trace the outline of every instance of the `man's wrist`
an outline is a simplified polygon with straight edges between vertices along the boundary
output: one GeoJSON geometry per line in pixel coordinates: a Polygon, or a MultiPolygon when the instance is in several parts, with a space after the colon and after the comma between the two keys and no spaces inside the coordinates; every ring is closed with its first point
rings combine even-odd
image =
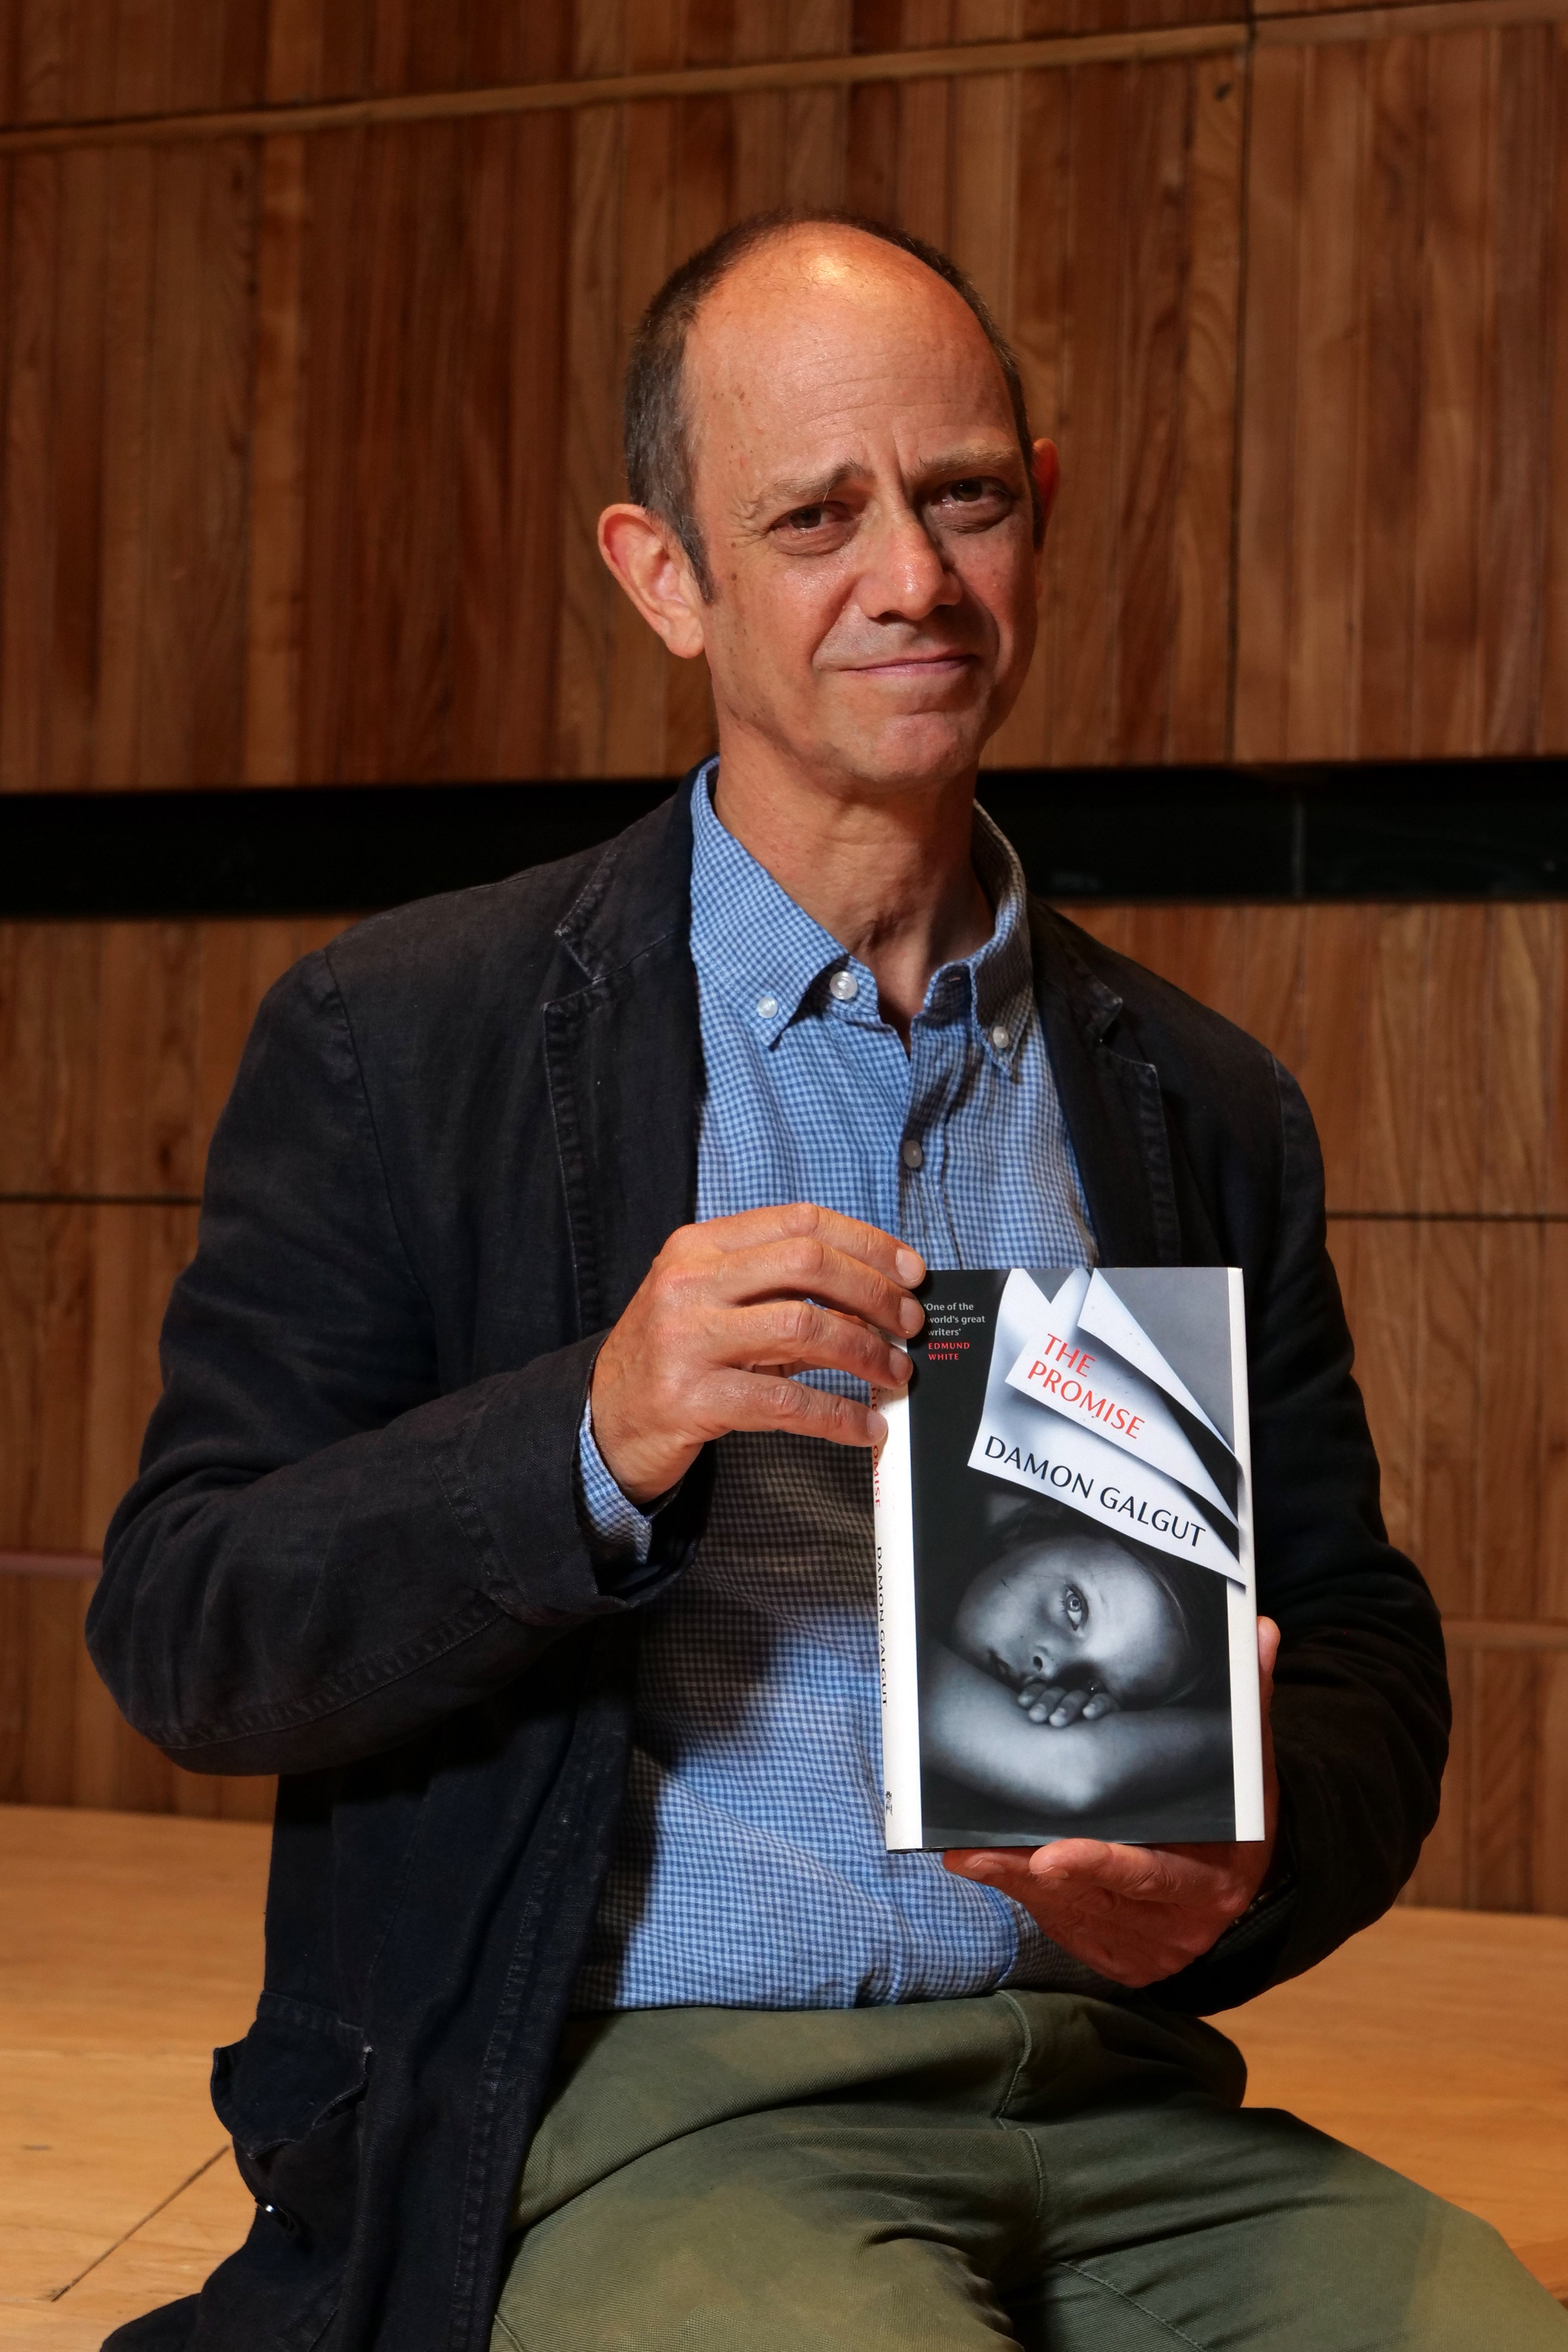
{"type": "Polygon", "coordinates": [[[626,1496],[602,1456],[594,1432],[591,1399],[585,1400],[580,1425],[575,1474],[578,1516],[596,1566],[631,1575],[647,1566],[652,1545],[655,1517],[674,1498],[679,1484],[644,1507],[626,1496]]]}

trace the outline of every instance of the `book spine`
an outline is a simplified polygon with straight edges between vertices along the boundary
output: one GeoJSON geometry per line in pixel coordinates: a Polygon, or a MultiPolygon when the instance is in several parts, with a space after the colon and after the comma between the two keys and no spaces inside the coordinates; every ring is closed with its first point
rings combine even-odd
{"type": "Polygon", "coordinates": [[[1248,1391],[1243,1274],[1239,1268],[1228,1268],[1233,1417],[1239,1478],[1238,1565],[1243,1581],[1228,1587],[1235,1818],[1237,1841],[1259,1841],[1266,1833],[1262,1767],[1257,1636],[1256,1577],[1248,1391]]]}
{"type": "Polygon", "coordinates": [[[874,1452],[872,1462],[880,1679],[885,1841],[888,1851],[917,1850],[922,1845],[922,1830],[910,1408],[908,1392],[877,1392],[876,1403],[887,1421],[888,1435],[874,1452]]]}

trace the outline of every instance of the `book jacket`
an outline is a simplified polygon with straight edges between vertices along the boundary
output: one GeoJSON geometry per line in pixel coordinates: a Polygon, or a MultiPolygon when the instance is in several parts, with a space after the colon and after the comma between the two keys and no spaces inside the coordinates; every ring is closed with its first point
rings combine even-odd
{"type": "Polygon", "coordinates": [[[926,1316],[907,1393],[878,1396],[889,1425],[874,1464],[887,1845],[891,1849],[1030,1845],[1068,1834],[1147,1843],[1259,1839],[1264,1833],[1243,1289],[1237,1268],[1074,1268],[934,1272],[921,1293],[926,1316]]]}

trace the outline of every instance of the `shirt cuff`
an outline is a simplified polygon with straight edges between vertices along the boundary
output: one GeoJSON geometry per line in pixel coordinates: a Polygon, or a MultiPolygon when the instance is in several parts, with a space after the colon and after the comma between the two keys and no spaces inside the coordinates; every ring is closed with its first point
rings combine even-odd
{"type": "Polygon", "coordinates": [[[654,1534],[652,1516],[643,1512],[625,1496],[599,1453],[592,1429],[591,1403],[585,1401],[580,1424],[577,1463],[577,1504],[580,1519],[596,1566],[629,1573],[647,1566],[654,1534]]]}

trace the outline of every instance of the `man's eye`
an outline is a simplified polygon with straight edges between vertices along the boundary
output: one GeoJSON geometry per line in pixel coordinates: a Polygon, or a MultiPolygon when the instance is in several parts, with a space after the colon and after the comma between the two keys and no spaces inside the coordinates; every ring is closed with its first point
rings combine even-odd
{"type": "Polygon", "coordinates": [[[973,509],[1009,509],[1014,502],[1011,491],[1004,481],[990,477],[968,477],[944,484],[938,495],[937,503],[956,505],[973,509]]]}
{"type": "Polygon", "coordinates": [[[828,509],[823,503],[803,507],[791,511],[784,520],[784,527],[794,531],[809,532],[819,530],[828,519],[828,509]]]}
{"type": "Polygon", "coordinates": [[[1064,1590],[1063,1601],[1064,1612],[1073,1631],[1079,1630],[1087,1618],[1087,1604],[1079,1590],[1069,1585],[1064,1590]]]}

